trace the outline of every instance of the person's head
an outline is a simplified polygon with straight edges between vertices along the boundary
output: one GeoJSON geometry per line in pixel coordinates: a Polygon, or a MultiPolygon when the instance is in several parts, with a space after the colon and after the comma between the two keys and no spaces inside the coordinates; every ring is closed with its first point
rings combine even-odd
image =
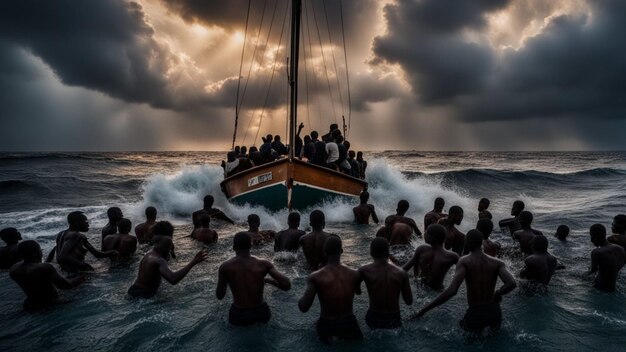
{"type": "Polygon", "coordinates": [[[255,146],[251,146],[249,150],[250,154],[258,152],[258,148],[255,146]]]}
{"type": "Polygon", "coordinates": [[[304,139],[304,143],[305,145],[311,143],[312,141],[312,139],[310,135],[305,135],[303,141],[304,139]]]}
{"type": "Polygon", "coordinates": [[[324,245],[324,252],[327,257],[333,257],[340,256],[343,252],[342,246],[342,242],[339,236],[335,235],[331,235],[325,240],[324,245]]]}
{"type": "Polygon", "coordinates": [[[359,196],[360,197],[360,201],[362,204],[366,204],[368,201],[370,196],[368,192],[366,191],[362,191],[359,196]]]}
{"type": "Polygon", "coordinates": [[[483,235],[479,230],[473,229],[475,230],[470,230],[466,235],[465,242],[465,246],[468,251],[473,251],[477,249],[482,249],[483,235]]]}
{"type": "Polygon", "coordinates": [[[200,222],[202,227],[207,228],[210,226],[211,218],[209,214],[203,214],[200,218],[200,222]]]}
{"type": "Polygon", "coordinates": [[[485,198],[481,198],[478,205],[478,211],[482,211],[487,210],[490,204],[490,203],[489,199],[485,198]]]}
{"type": "Polygon", "coordinates": [[[346,149],[346,150],[350,151],[350,147],[351,145],[349,141],[345,140],[344,139],[343,144],[346,149]]]}
{"type": "Polygon", "coordinates": [[[531,226],[533,220],[533,216],[531,212],[527,211],[522,211],[519,215],[519,221],[522,228],[527,228],[531,226]]]}
{"type": "Polygon", "coordinates": [[[266,137],[266,143],[271,143],[273,140],[273,136],[272,134],[268,134],[266,137]]]}
{"type": "Polygon", "coordinates": [[[274,142],[279,142],[281,141],[281,137],[279,135],[275,135],[277,136],[274,136],[274,142]]]}
{"type": "Polygon", "coordinates": [[[324,228],[325,226],[325,214],[320,210],[314,210],[310,215],[310,226],[315,230],[320,230],[324,228]]]}
{"type": "Polygon", "coordinates": [[[363,153],[362,151],[358,151],[357,154],[357,160],[362,160],[363,158],[363,153]]]}
{"type": "Polygon", "coordinates": [[[338,144],[342,144],[344,141],[344,140],[343,136],[339,135],[335,138],[335,142],[338,144]]]}
{"type": "Polygon", "coordinates": [[[235,146],[234,151],[237,155],[239,154],[241,149],[240,146],[235,146]]]}
{"type": "Polygon", "coordinates": [[[232,162],[236,160],[237,156],[237,152],[233,151],[231,151],[227,153],[227,160],[228,162],[232,162]]]}
{"type": "Polygon", "coordinates": [[[343,141],[343,138],[341,134],[341,131],[337,129],[336,129],[331,132],[331,139],[333,140],[337,140],[341,136],[343,141]]]}
{"type": "Polygon", "coordinates": [[[246,146],[242,146],[240,149],[240,153],[239,154],[243,156],[245,156],[247,152],[247,148],[246,146]]]}
{"type": "Polygon", "coordinates": [[[445,201],[443,198],[439,197],[435,199],[434,204],[434,209],[439,212],[441,212],[443,209],[445,205],[445,201]]]}
{"type": "Polygon", "coordinates": [[[493,230],[494,226],[493,222],[489,219],[479,219],[477,223],[476,229],[480,231],[483,235],[483,239],[488,239],[491,234],[493,230]]]}
{"type": "Polygon", "coordinates": [[[569,234],[570,230],[570,229],[568,226],[564,225],[559,225],[557,228],[555,236],[560,240],[563,241],[565,241],[569,234]]]}
{"type": "Polygon", "coordinates": [[[249,232],[245,231],[241,232],[239,232],[234,236],[233,241],[233,250],[236,252],[245,251],[249,251],[252,246],[252,236],[254,235],[249,232]]]}
{"type": "Polygon", "coordinates": [[[160,221],[156,223],[152,229],[152,231],[155,237],[159,236],[163,236],[172,238],[173,237],[174,229],[171,223],[167,221],[160,221]]]}
{"type": "Polygon", "coordinates": [[[548,240],[545,236],[539,235],[537,235],[532,239],[531,244],[533,252],[534,253],[543,253],[547,252],[548,246],[548,240]]]}
{"type": "Polygon", "coordinates": [[[68,214],[67,219],[69,226],[70,230],[74,231],[85,232],[89,231],[89,224],[87,218],[84,213],[79,211],[75,211],[68,214]]]}
{"type": "Polygon", "coordinates": [[[464,212],[462,208],[459,206],[452,206],[451,208],[450,206],[448,218],[454,224],[459,226],[462,221],[464,216],[464,212]]]}
{"type": "Polygon", "coordinates": [[[204,205],[205,206],[203,207],[207,209],[212,207],[214,203],[214,197],[211,195],[206,195],[203,200],[204,205]]]}
{"type": "Polygon", "coordinates": [[[513,216],[518,216],[524,210],[525,206],[524,202],[520,200],[515,200],[512,207],[511,214],[513,216]]]}
{"type": "Polygon", "coordinates": [[[614,217],[612,225],[612,232],[616,234],[622,235],[626,235],[626,215],[622,214],[619,214],[614,217]]]}
{"type": "Polygon", "coordinates": [[[157,214],[157,210],[155,207],[151,206],[145,209],[145,214],[147,219],[152,221],[156,220],[157,214]]]}
{"type": "Polygon", "coordinates": [[[108,218],[111,223],[116,223],[123,218],[123,214],[120,208],[118,207],[112,207],[107,210],[107,214],[108,218]]]}
{"type": "Polygon", "coordinates": [[[155,250],[163,257],[167,259],[169,259],[170,254],[173,243],[172,237],[168,236],[163,236],[161,235],[157,236],[155,235],[153,239],[154,247],[155,250]]]}
{"type": "Polygon", "coordinates": [[[132,224],[130,220],[125,218],[122,218],[118,223],[118,230],[120,234],[129,234],[131,230],[132,226],[132,224]]]}
{"type": "Polygon", "coordinates": [[[377,237],[371,242],[370,249],[370,254],[373,259],[383,259],[389,257],[389,245],[387,241],[384,237],[377,237]]]}
{"type": "Polygon", "coordinates": [[[41,249],[39,245],[36,241],[32,240],[26,240],[19,243],[17,248],[18,254],[23,258],[24,262],[33,263],[38,263],[42,262],[43,255],[41,249]]]}
{"type": "Polygon", "coordinates": [[[447,231],[444,226],[437,224],[430,224],[426,230],[424,237],[426,242],[432,246],[439,246],[443,245],[447,231]]]}
{"type": "Polygon", "coordinates": [[[329,130],[331,132],[335,131],[333,130],[338,130],[338,124],[334,123],[330,125],[329,130]]]}
{"type": "Polygon", "coordinates": [[[0,231],[0,239],[5,242],[8,246],[13,245],[19,242],[22,238],[20,232],[15,228],[5,228],[0,231]]]}
{"type": "Polygon", "coordinates": [[[400,200],[397,205],[397,209],[396,210],[398,214],[403,215],[408,211],[409,207],[410,206],[408,201],[406,200],[400,200]]]}
{"type": "Polygon", "coordinates": [[[318,139],[319,135],[317,131],[312,131],[310,134],[312,140],[314,140],[318,139]]]}
{"type": "Polygon", "coordinates": [[[300,224],[301,218],[300,214],[297,212],[290,212],[288,216],[288,226],[291,228],[298,228],[300,224]]]}
{"type": "Polygon", "coordinates": [[[258,229],[260,225],[260,217],[256,214],[251,214],[247,217],[247,221],[249,225],[250,229],[258,229]]]}
{"type": "Polygon", "coordinates": [[[591,241],[595,246],[599,246],[605,243],[606,241],[606,228],[601,224],[595,224],[591,226],[589,231],[590,235],[591,241]]]}
{"type": "Polygon", "coordinates": [[[353,150],[349,150],[348,155],[348,156],[350,159],[354,159],[356,155],[356,154],[353,150]]]}

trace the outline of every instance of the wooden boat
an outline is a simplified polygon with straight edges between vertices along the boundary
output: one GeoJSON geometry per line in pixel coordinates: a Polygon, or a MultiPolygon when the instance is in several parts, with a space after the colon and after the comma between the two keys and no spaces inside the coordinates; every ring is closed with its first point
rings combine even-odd
{"type": "MultiPolygon", "coordinates": [[[[289,154],[286,158],[251,168],[226,178],[221,184],[222,190],[229,201],[239,204],[246,204],[261,205],[271,210],[290,209],[305,209],[337,197],[356,197],[367,188],[367,183],[363,180],[323,167],[300,160],[294,156],[294,150],[290,147],[289,154]]],[[[290,71],[290,94],[289,135],[290,146],[296,145],[297,107],[299,46],[302,0],[292,0],[292,7],[290,71]]]]}

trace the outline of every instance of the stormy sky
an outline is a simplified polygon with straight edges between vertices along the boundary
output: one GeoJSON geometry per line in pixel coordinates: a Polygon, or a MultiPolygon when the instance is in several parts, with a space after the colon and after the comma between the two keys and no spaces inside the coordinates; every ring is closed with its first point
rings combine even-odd
{"type": "MultiPolygon", "coordinates": [[[[307,134],[310,130],[327,131],[328,125],[352,114],[348,138],[357,149],[482,150],[624,150],[626,142],[626,0],[304,0],[302,32],[299,113],[307,134]]],[[[48,0],[5,0],[0,3],[0,151],[228,150],[232,139],[240,67],[240,117],[236,144],[252,145],[267,133],[284,135],[288,96],[287,73],[289,0],[250,0],[250,13],[247,17],[248,0],[48,0]]]]}

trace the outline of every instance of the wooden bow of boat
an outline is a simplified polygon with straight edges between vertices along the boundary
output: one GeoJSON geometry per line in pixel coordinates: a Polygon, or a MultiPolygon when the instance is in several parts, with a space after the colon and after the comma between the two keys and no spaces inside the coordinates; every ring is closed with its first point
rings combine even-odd
{"type": "Polygon", "coordinates": [[[222,190],[227,198],[233,202],[243,204],[261,205],[272,210],[277,210],[286,208],[293,209],[304,209],[321,203],[326,200],[338,197],[357,197],[363,190],[367,189],[367,182],[327,168],[322,167],[296,159],[285,158],[243,171],[227,178],[221,184],[222,190]]]}

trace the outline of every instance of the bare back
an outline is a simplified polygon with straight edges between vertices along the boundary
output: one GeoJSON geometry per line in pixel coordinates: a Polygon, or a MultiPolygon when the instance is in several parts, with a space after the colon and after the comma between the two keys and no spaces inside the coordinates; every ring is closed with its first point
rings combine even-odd
{"type": "Polygon", "coordinates": [[[353,208],[353,212],[355,219],[356,224],[368,224],[371,215],[375,223],[379,223],[375,213],[374,206],[370,204],[359,204],[358,206],[353,208]]]}
{"type": "Polygon", "coordinates": [[[48,301],[56,299],[59,296],[52,280],[52,275],[58,275],[55,268],[50,263],[22,263],[17,264],[11,269],[10,274],[11,278],[21,287],[29,299],[37,301],[48,301]]]}
{"type": "Polygon", "coordinates": [[[316,270],[320,268],[325,262],[325,257],[323,249],[324,243],[326,239],[331,235],[321,230],[319,231],[313,231],[305,235],[300,238],[300,243],[302,247],[303,253],[307,261],[310,270],[316,270]]]}
{"type": "Polygon", "coordinates": [[[320,302],[321,310],[320,318],[330,319],[334,319],[347,317],[353,315],[353,300],[356,293],[360,293],[359,285],[360,279],[357,271],[340,264],[328,265],[317,271],[311,274],[309,280],[315,287],[320,302]]]}
{"type": "Polygon", "coordinates": [[[504,268],[504,263],[481,252],[465,256],[460,259],[457,265],[463,266],[465,270],[465,280],[467,287],[467,296],[469,307],[494,303],[494,294],[500,270],[504,268]]]}
{"type": "Polygon", "coordinates": [[[443,247],[435,247],[425,244],[418,247],[412,259],[404,266],[405,270],[409,270],[413,266],[415,277],[420,278],[423,283],[434,289],[438,290],[443,288],[443,283],[450,267],[458,262],[459,257],[456,253],[445,250],[443,247]]]}
{"type": "Polygon", "coordinates": [[[137,246],[137,239],[134,237],[127,234],[116,234],[114,235],[109,235],[104,239],[103,244],[103,250],[106,251],[116,250],[121,257],[127,257],[131,256],[136,252],[137,246]]]}
{"type": "Polygon", "coordinates": [[[162,257],[158,255],[151,249],[142,259],[139,265],[138,275],[134,285],[145,289],[152,292],[156,292],[160,286],[161,280],[160,266],[167,261],[162,257]]]}
{"type": "Polygon", "coordinates": [[[548,285],[557,267],[557,259],[548,253],[542,253],[540,254],[533,254],[525,259],[525,269],[521,272],[520,276],[525,279],[548,285]]]}
{"type": "Polygon", "coordinates": [[[408,304],[412,304],[412,296],[407,272],[398,267],[389,263],[373,263],[361,267],[358,271],[367,287],[369,299],[370,310],[379,313],[396,313],[400,311],[399,302],[400,295],[404,292],[405,300],[408,304]]]}
{"type": "Polygon", "coordinates": [[[396,223],[392,225],[389,242],[390,245],[406,245],[410,244],[413,233],[413,229],[405,223],[400,222],[396,222],[396,223]]]}
{"type": "Polygon", "coordinates": [[[233,296],[233,304],[238,308],[244,309],[256,307],[264,302],[264,295],[265,277],[273,266],[269,261],[259,259],[253,256],[245,257],[236,256],[222,264],[219,269],[220,279],[225,280],[229,287],[233,296]]]}
{"type": "Polygon", "coordinates": [[[276,236],[275,243],[275,251],[286,251],[297,252],[299,245],[300,238],[305,235],[304,231],[297,229],[288,229],[279,232],[276,236]]]}
{"type": "Polygon", "coordinates": [[[192,236],[193,238],[205,244],[211,244],[217,242],[218,235],[217,234],[215,230],[208,228],[199,228],[194,230],[193,229],[192,236]]]}

